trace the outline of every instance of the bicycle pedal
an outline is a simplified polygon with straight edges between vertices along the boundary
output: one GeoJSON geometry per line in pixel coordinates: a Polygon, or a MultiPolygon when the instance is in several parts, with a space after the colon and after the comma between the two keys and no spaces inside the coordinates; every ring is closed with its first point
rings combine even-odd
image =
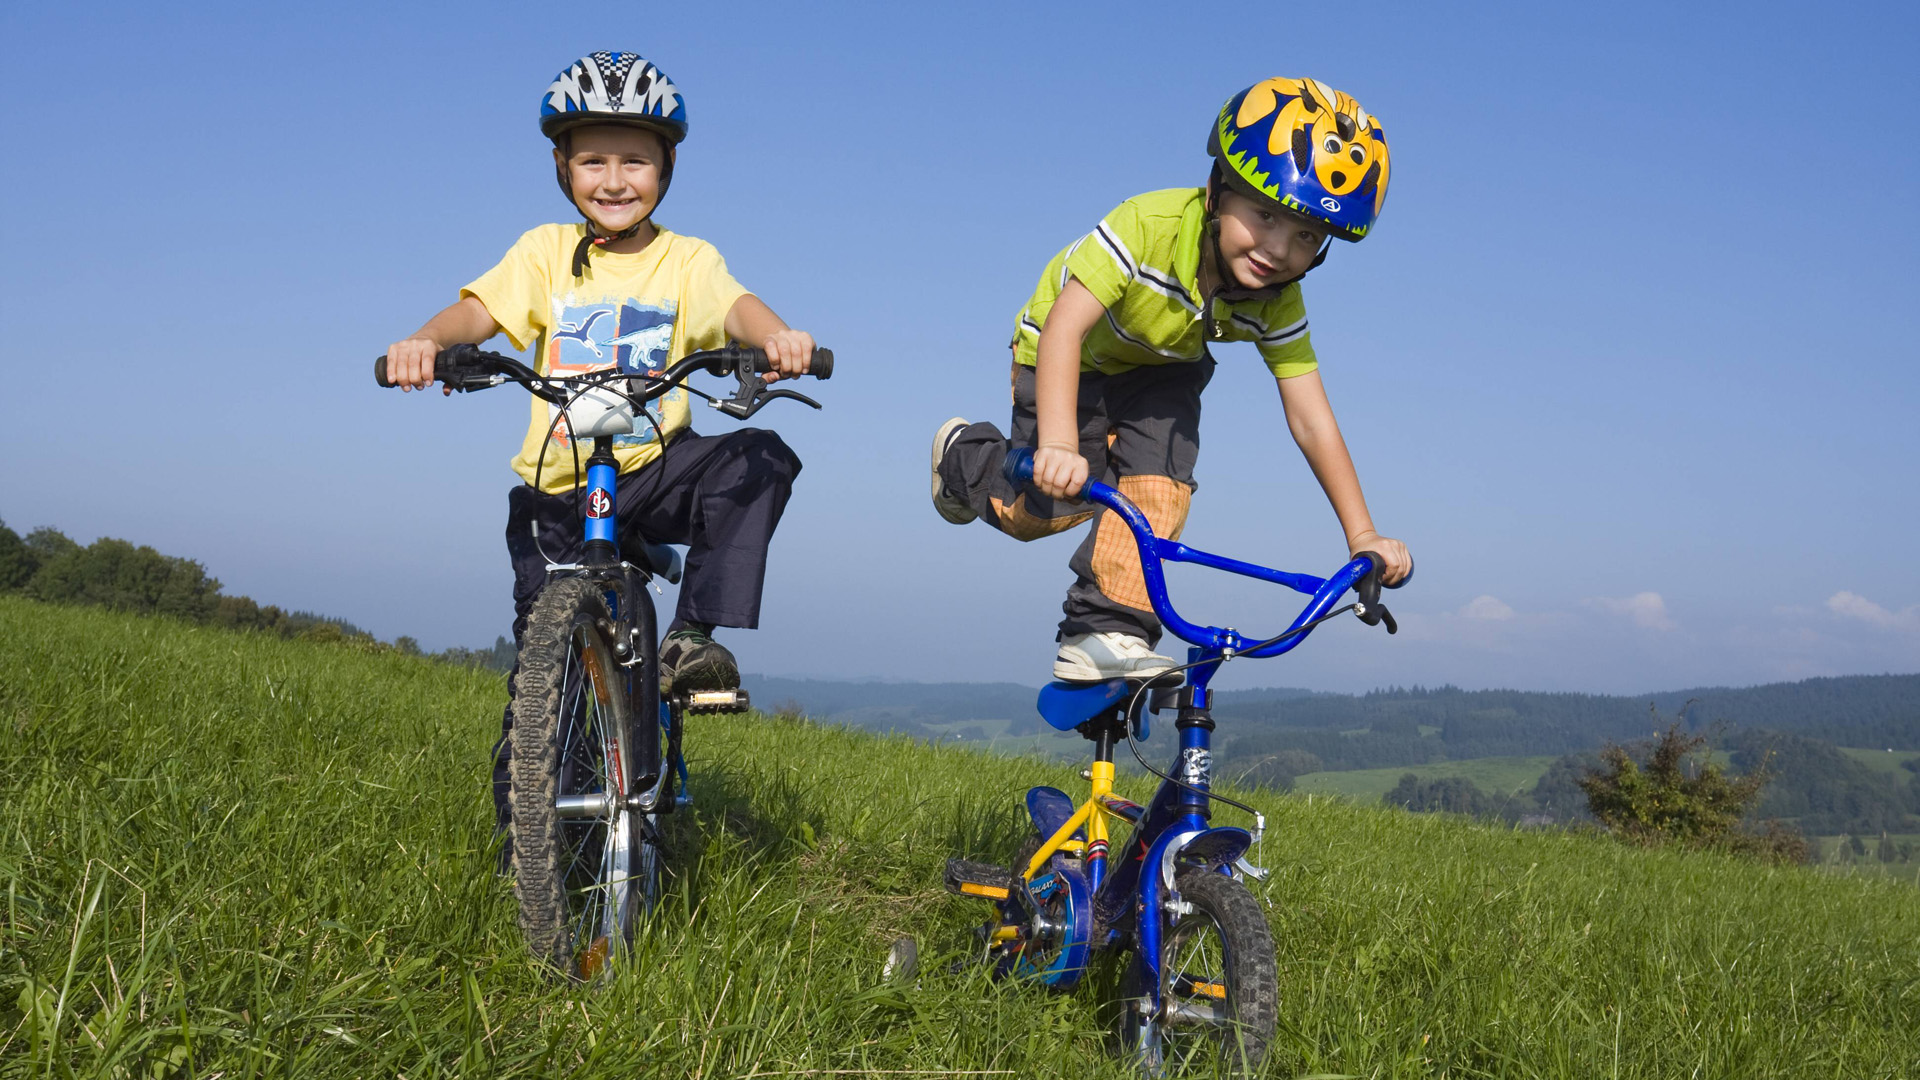
{"type": "Polygon", "coordinates": [[[944,879],[945,886],[952,894],[995,900],[1006,900],[1011,894],[1013,874],[1007,867],[955,858],[947,861],[944,879]]]}
{"type": "Polygon", "coordinates": [[[676,695],[679,700],[682,712],[690,715],[732,713],[744,712],[749,708],[750,700],[748,693],[742,689],[724,690],[702,690],[686,691],[676,695]]]}

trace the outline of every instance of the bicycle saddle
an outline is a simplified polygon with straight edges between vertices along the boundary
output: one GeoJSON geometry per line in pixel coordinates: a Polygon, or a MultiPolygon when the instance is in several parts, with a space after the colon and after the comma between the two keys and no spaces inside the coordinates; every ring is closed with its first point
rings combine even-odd
{"type": "Polygon", "coordinates": [[[1038,710],[1049,725],[1060,731],[1072,731],[1084,722],[1124,703],[1133,685],[1127,679],[1115,679],[1104,682],[1051,682],[1041,689],[1037,703],[1038,710]]]}

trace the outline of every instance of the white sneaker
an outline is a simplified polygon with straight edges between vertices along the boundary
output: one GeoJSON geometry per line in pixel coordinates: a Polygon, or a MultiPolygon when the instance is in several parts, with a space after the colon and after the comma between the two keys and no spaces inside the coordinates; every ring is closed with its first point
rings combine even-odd
{"type": "Polygon", "coordinates": [[[1143,637],[1118,632],[1075,635],[1061,642],[1053,671],[1054,678],[1061,681],[1092,682],[1123,678],[1151,679],[1176,665],[1172,658],[1154,653],[1143,637]]]}
{"type": "Polygon", "coordinates": [[[945,454],[959,433],[971,423],[962,417],[954,417],[942,424],[935,435],[932,445],[932,499],[935,509],[943,519],[951,523],[964,525],[976,519],[978,513],[963,499],[946,492],[940,473],[940,466],[945,454]]]}

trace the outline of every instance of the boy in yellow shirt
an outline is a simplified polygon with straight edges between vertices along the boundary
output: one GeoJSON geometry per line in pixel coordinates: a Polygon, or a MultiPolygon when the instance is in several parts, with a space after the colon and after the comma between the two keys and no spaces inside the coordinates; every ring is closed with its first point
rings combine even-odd
{"type": "MultiPolygon", "coordinates": [[[[551,141],[559,186],[585,221],[539,226],[520,237],[499,264],[461,290],[461,298],[387,351],[388,378],[411,389],[432,385],[436,353],[456,343],[480,343],[504,331],[518,349],[537,342],[537,370],[565,377],[616,366],[636,372],[664,368],[686,355],[736,340],[764,348],[776,370],[771,379],[806,373],[814,349],[810,334],[789,328],[766,304],[735,281],[712,245],[654,224],[651,216],[670,185],[678,146],[688,133],[684,98],[663,71],[633,52],[595,52],[563,70],[542,97],[540,128],[551,141]]],[[[738,666],[731,652],[711,639],[715,626],[757,627],[768,545],[801,464],[775,432],[748,428],[708,437],[690,431],[689,395],[682,387],[658,400],[656,421],[613,441],[620,472],[616,521],[635,538],[689,546],[677,609],[660,652],[661,682],[676,689],[737,688],[738,666]]],[[[512,466],[525,482],[510,491],[506,539],[514,570],[515,638],[517,646],[549,562],[577,562],[583,545],[571,493],[583,478],[575,464],[584,459],[550,411],[558,407],[532,397],[530,426],[512,466]]],[[[495,757],[496,808],[504,825],[510,702],[495,757]]]]}
{"type": "MultiPolygon", "coordinates": [[[[1399,582],[1412,567],[1405,545],[1376,533],[1353,465],[1322,385],[1298,282],[1326,256],[1330,237],[1357,242],[1371,230],[1387,191],[1389,160],[1383,129],[1350,97],[1312,79],[1272,78],[1234,95],[1220,111],[1208,140],[1214,167],[1207,187],[1161,191],[1130,198],[1048,264],[1015,329],[1011,434],[955,417],[940,427],[933,444],[932,500],[943,518],[960,525],[978,518],[1016,539],[1031,540],[1087,522],[1099,508],[1073,499],[1091,475],[1115,486],[1142,508],[1160,537],[1179,538],[1195,483],[1200,396],[1213,371],[1212,342],[1253,341],[1277,383],[1289,430],[1333,506],[1351,551],[1372,550],[1387,559],[1387,583],[1399,582]],[[1036,447],[1033,491],[1014,491],[1000,474],[1007,451],[1014,446],[1036,447]]],[[[1070,682],[1151,676],[1175,664],[1153,650],[1162,628],[1150,608],[1135,545],[1123,521],[1107,512],[1070,560],[1076,577],[1063,606],[1053,677],[1070,682]]]]}

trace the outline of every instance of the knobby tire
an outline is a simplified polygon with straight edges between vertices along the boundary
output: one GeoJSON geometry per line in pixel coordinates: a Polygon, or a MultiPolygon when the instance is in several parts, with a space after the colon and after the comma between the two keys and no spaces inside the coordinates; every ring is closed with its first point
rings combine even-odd
{"type": "MultiPolygon", "coordinates": [[[[1277,957],[1268,923],[1259,903],[1241,881],[1196,866],[1180,869],[1175,880],[1180,897],[1193,908],[1176,922],[1164,922],[1160,987],[1163,1017],[1150,1027],[1140,1023],[1138,1011],[1128,1008],[1122,1036],[1150,1076],[1206,1074],[1252,1075],[1258,1072],[1273,1039],[1278,1019],[1277,957]],[[1197,1003],[1216,1012],[1220,1022],[1196,1026],[1166,1021],[1168,1003],[1197,1003]],[[1207,987],[1224,987],[1224,998],[1213,998],[1207,987]]],[[[1130,968],[1126,993],[1136,998],[1146,992],[1139,982],[1139,964],[1130,968]]]]}
{"type": "Polygon", "coordinates": [[[582,577],[550,581],[536,600],[524,633],[515,688],[509,797],[512,805],[514,887],[522,929],[533,955],[576,978],[598,974],[630,946],[636,918],[657,893],[659,866],[653,823],[618,799],[609,814],[591,818],[563,819],[556,807],[557,796],[612,792],[623,797],[634,780],[636,722],[653,724],[656,718],[633,716],[629,675],[617,662],[609,632],[613,626],[601,586],[582,577]]]}

